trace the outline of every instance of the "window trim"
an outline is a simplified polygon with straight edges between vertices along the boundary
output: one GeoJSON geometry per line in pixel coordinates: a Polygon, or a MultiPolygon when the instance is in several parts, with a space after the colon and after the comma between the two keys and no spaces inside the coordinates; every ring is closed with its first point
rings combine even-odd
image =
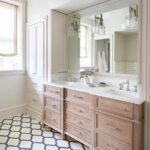
{"type": "Polygon", "coordinates": [[[2,72],[3,75],[4,72],[8,72],[13,73],[20,71],[24,71],[25,73],[26,67],[26,18],[27,20],[26,15],[26,11],[27,1],[25,0],[19,0],[21,1],[15,0],[0,0],[3,2],[15,5],[18,7],[18,13],[19,31],[18,29],[19,35],[19,43],[17,43],[18,45],[18,52],[21,53],[22,57],[21,64],[22,62],[22,67],[20,69],[12,70],[11,69],[5,70],[0,70],[0,76],[2,72]]]}
{"type": "Polygon", "coordinates": [[[14,42],[13,40],[14,44],[14,52],[9,54],[1,53],[0,52],[0,56],[4,57],[8,57],[17,55],[18,51],[18,44],[17,46],[18,42],[17,44],[18,38],[18,5],[17,5],[3,1],[0,1],[0,5],[2,5],[6,7],[10,7],[12,5],[13,6],[15,10],[13,11],[15,11],[14,20],[14,42]]]}
{"type": "MultiPolygon", "coordinates": [[[[80,58],[87,58],[88,54],[88,45],[87,47],[88,40],[87,35],[88,37],[88,26],[84,24],[81,24],[82,27],[86,28],[86,43],[85,52],[85,56],[81,56],[81,55],[80,53],[80,58]]],[[[80,45],[80,49],[81,51],[81,47],[80,45]]]]}

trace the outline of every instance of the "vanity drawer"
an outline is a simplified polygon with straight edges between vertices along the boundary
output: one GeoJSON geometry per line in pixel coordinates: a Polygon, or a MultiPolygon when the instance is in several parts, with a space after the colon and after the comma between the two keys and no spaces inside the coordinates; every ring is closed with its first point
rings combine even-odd
{"type": "Polygon", "coordinates": [[[69,123],[68,122],[65,126],[65,131],[70,134],[71,134],[84,141],[88,143],[89,144],[90,144],[92,140],[92,136],[90,136],[91,134],[91,132],[87,130],[83,129],[80,128],[69,123]]]}
{"type": "Polygon", "coordinates": [[[44,110],[44,119],[43,120],[47,123],[54,126],[55,127],[59,129],[60,129],[60,115],[59,114],[49,110],[44,110]]]}
{"type": "Polygon", "coordinates": [[[49,95],[53,97],[60,98],[61,96],[61,88],[48,85],[44,85],[44,92],[49,95]]]}
{"type": "Polygon", "coordinates": [[[96,150],[132,150],[132,145],[127,144],[121,141],[106,134],[102,132],[98,132],[97,134],[96,132],[96,150]]]}
{"type": "Polygon", "coordinates": [[[118,118],[112,117],[111,116],[100,113],[97,113],[96,116],[96,129],[99,131],[101,131],[105,133],[110,135],[111,136],[119,139],[129,144],[132,144],[133,130],[133,125],[132,123],[118,118]]]}
{"type": "Polygon", "coordinates": [[[68,101],[72,101],[84,106],[85,108],[85,106],[89,108],[93,108],[94,107],[94,103],[93,96],[87,93],[82,92],[68,89],[66,89],[65,94],[65,99],[68,101]]]}
{"type": "Polygon", "coordinates": [[[93,116],[93,114],[91,110],[87,108],[87,109],[83,107],[70,102],[65,102],[65,110],[68,112],[70,112],[83,117],[87,118],[91,120],[93,116]]]}
{"type": "Polygon", "coordinates": [[[65,114],[65,118],[66,120],[65,121],[69,123],[73,124],[79,127],[89,130],[89,131],[92,130],[92,121],[88,119],[81,117],[80,117],[77,115],[67,112],[65,114]]]}
{"type": "Polygon", "coordinates": [[[107,112],[113,114],[125,117],[132,119],[133,119],[133,104],[122,102],[120,102],[116,100],[107,99],[102,97],[96,97],[96,109],[99,110],[107,112]]]}
{"type": "Polygon", "coordinates": [[[60,100],[55,98],[53,98],[49,96],[45,96],[45,104],[44,102],[45,107],[57,112],[60,112],[60,100]]]}

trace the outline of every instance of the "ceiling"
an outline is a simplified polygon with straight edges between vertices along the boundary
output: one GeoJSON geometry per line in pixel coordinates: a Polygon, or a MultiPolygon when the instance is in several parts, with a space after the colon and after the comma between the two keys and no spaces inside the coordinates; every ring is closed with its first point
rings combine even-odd
{"type": "Polygon", "coordinates": [[[57,9],[57,10],[66,14],[68,14],[78,10],[80,10],[84,8],[91,7],[89,6],[94,6],[103,2],[107,0],[58,0],[56,3],[56,0],[49,0],[49,6],[52,6],[53,4],[53,9],[57,9]]]}

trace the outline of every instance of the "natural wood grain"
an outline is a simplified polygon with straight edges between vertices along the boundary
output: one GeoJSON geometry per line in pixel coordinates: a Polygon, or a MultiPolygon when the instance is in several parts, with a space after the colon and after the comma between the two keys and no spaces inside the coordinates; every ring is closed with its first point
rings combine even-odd
{"type": "Polygon", "coordinates": [[[60,129],[60,115],[59,114],[49,110],[45,110],[44,113],[44,119],[43,120],[48,123],[51,124],[59,129],[60,129]]]}
{"type": "Polygon", "coordinates": [[[74,90],[66,89],[65,92],[65,98],[67,101],[71,101],[80,105],[89,109],[94,108],[94,102],[92,98],[92,95],[91,95],[87,93],[74,90]]]}
{"type": "Polygon", "coordinates": [[[53,98],[49,96],[45,96],[45,107],[49,108],[50,109],[59,113],[60,113],[60,109],[61,105],[60,103],[60,99],[53,98]]]}
{"type": "Polygon", "coordinates": [[[96,127],[98,130],[110,135],[111,136],[119,139],[129,144],[132,144],[132,140],[133,136],[132,132],[133,130],[133,123],[125,121],[124,120],[109,116],[110,115],[106,115],[101,113],[97,113],[96,127]]]}
{"type": "Polygon", "coordinates": [[[97,142],[96,143],[96,150],[132,150],[132,145],[127,144],[117,139],[102,132],[97,132],[96,135],[97,142]]]}
{"type": "Polygon", "coordinates": [[[92,120],[93,115],[92,114],[92,110],[89,109],[81,106],[74,103],[69,102],[65,102],[65,107],[66,111],[73,113],[82,117],[84,117],[88,119],[92,120]]]}
{"type": "Polygon", "coordinates": [[[107,112],[121,116],[126,117],[132,119],[133,117],[133,104],[128,103],[119,101],[106,98],[100,97],[96,97],[95,104],[96,110],[99,110],[107,112]]]}
{"type": "Polygon", "coordinates": [[[68,123],[65,125],[65,131],[69,133],[74,135],[75,136],[76,136],[86,142],[90,144],[91,146],[92,142],[91,144],[92,140],[92,136],[90,136],[91,134],[91,132],[85,129],[81,128],[78,127],[72,124],[68,123]]]}

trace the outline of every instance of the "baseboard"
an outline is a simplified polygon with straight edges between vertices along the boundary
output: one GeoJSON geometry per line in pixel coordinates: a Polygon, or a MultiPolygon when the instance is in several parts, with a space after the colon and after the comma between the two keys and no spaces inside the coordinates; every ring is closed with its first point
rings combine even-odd
{"type": "Polygon", "coordinates": [[[41,110],[40,110],[33,106],[29,106],[28,104],[27,109],[28,114],[32,115],[31,116],[39,121],[43,120],[42,119],[42,114],[41,110]]]}
{"type": "Polygon", "coordinates": [[[16,116],[20,115],[24,113],[27,113],[27,108],[26,110],[27,106],[26,104],[21,104],[23,105],[19,105],[12,107],[10,107],[3,109],[0,110],[0,123],[3,119],[7,119],[8,117],[8,119],[14,116],[16,116]]]}

